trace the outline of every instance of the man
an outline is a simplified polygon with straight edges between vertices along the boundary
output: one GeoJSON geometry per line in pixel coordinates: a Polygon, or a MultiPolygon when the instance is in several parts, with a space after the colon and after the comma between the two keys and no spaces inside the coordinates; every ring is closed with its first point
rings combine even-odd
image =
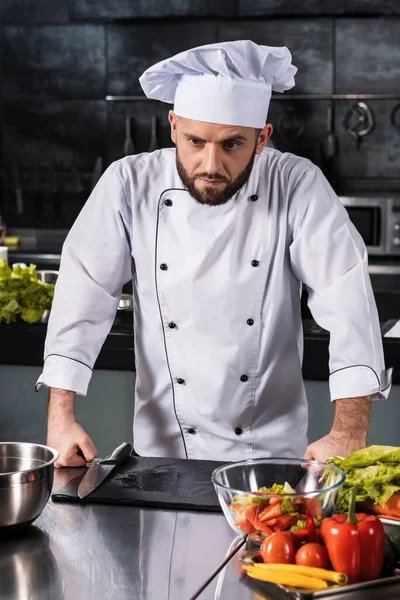
{"type": "Polygon", "coordinates": [[[385,371],[378,317],[369,278],[365,246],[324,176],[310,161],[265,147],[273,128],[265,122],[272,90],[282,92],[293,87],[295,70],[288,49],[259,46],[248,40],[198,47],[156,64],[139,78],[146,95],[175,105],[168,115],[175,148],[124,158],[107,168],[66,239],[46,341],[44,370],[36,387],[49,386],[48,444],[60,450],[58,465],[81,465],[95,457],[96,447],[73,417],[74,394],[86,394],[94,362],[111,327],[123,284],[133,277],[136,378],[134,444],[139,455],[232,460],[266,456],[304,456],[320,459],[349,453],[366,444],[371,398],[386,399],[390,388],[390,372],[385,371]],[[330,433],[307,448],[307,405],[302,378],[301,282],[309,289],[309,306],[317,322],[330,332],[330,389],[336,415],[330,433]]]}

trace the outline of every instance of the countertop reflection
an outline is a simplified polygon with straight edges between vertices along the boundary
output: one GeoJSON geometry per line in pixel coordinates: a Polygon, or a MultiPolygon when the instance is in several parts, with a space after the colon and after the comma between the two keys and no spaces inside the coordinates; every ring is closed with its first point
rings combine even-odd
{"type": "MultiPolygon", "coordinates": [[[[117,506],[52,502],[51,498],[41,516],[23,534],[0,541],[0,598],[14,600],[81,600],[189,600],[224,559],[235,536],[221,513],[151,509],[117,506]]],[[[56,469],[54,489],[59,488],[81,472],[76,469],[56,469]]]]}

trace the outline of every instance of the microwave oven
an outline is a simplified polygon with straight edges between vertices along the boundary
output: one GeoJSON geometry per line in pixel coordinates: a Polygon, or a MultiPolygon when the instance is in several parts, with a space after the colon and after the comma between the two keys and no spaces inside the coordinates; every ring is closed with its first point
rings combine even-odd
{"type": "Polygon", "coordinates": [[[369,256],[400,256],[400,196],[384,196],[380,197],[376,196],[339,196],[340,201],[344,205],[348,212],[350,219],[361,235],[366,245],[369,256]]]}

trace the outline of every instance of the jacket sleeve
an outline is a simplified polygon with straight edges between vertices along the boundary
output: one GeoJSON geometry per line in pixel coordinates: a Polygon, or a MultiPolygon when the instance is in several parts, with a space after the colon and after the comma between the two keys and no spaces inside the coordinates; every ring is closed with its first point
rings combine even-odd
{"type": "Polygon", "coordinates": [[[131,235],[131,209],[124,192],[118,171],[118,163],[113,163],[102,176],[86,203],[69,233],[63,246],[60,268],[46,336],[44,369],[35,387],[38,391],[43,385],[69,390],[85,396],[91,378],[93,366],[113,323],[123,284],[132,278],[131,235]]]}
{"type": "Polygon", "coordinates": [[[391,388],[392,368],[385,371],[382,340],[378,315],[368,270],[368,256],[363,240],[349,218],[347,212],[322,173],[317,167],[308,163],[308,167],[303,174],[292,196],[289,207],[289,223],[291,234],[289,250],[292,269],[298,279],[307,286],[309,295],[308,304],[315,321],[323,328],[330,332],[329,359],[330,377],[329,381],[331,400],[369,395],[374,399],[386,399],[391,388]]]}

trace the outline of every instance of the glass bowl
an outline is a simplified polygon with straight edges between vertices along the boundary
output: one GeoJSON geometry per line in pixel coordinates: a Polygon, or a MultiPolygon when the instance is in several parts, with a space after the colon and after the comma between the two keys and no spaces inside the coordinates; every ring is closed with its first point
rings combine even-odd
{"type": "Polygon", "coordinates": [[[330,516],[334,513],[339,491],[346,479],[343,471],[332,465],[312,460],[281,458],[266,458],[237,462],[224,465],[213,471],[212,479],[221,507],[228,522],[237,535],[248,535],[261,538],[268,536],[275,531],[290,530],[304,527],[307,516],[312,516],[317,527],[320,519],[330,516]]]}

